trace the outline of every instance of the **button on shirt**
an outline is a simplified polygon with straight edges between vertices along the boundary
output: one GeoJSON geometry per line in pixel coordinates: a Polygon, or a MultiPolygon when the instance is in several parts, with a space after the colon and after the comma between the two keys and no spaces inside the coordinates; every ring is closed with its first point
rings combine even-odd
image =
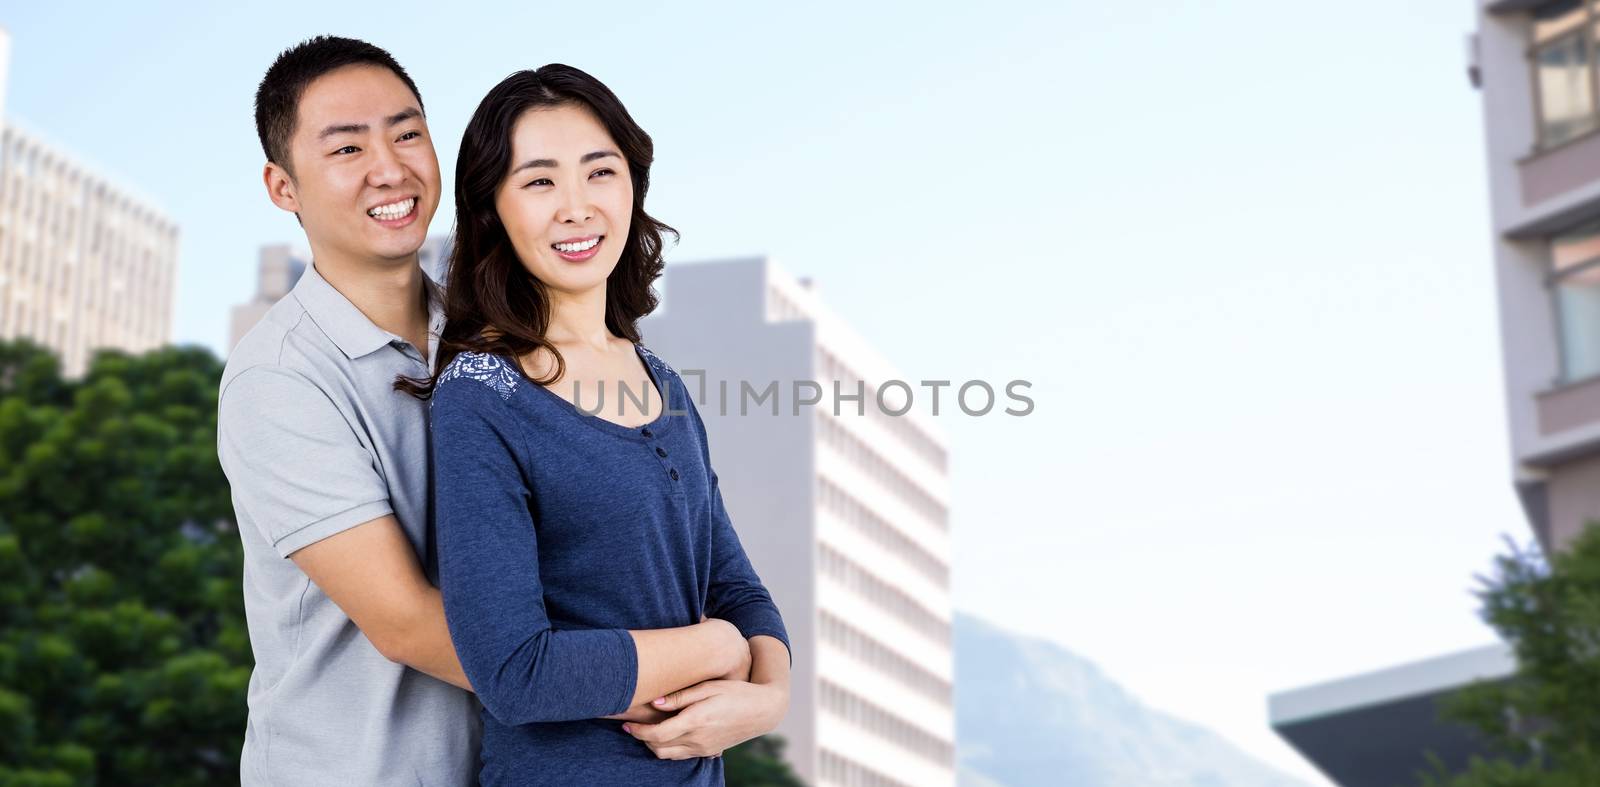
{"type": "MultiPolygon", "coordinates": [[[[249,714],[241,760],[241,784],[352,787],[363,785],[473,785],[480,727],[477,700],[468,692],[387,659],[289,557],[296,549],[392,513],[425,566],[431,566],[427,404],[391,387],[397,375],[426,376],[431,369],[416,346],[376,326],[320,275],[313,263],[286,297],[275,304],[230,354],[219,391],[218,452],[231,487],[244,553],[245,610],[256,663],[247,690],[249,714]]],[[[430,317],[428,356],[431,360],[443,319],[439,289],[424,277],[430,317]]]]}
{"type": "Polygon", "coordinates": [[[614,721],[598,718],[626,711],[637,685],[637,653],[628,630],[670,628],[697,624],[702,614],[730,621],[747,637],[769,635],[788,643],[783,621],[743,550],[728,517],[709,458],[703,424],[678,373],[643,348],[635,346],[663,401],[663,410],[644,427],[628,427],[591,415],[526,378],[512,361],[493,355],[463,352],[441,374],[432,405],[440,580],[449,628],[464,669],[485,707],[482,785],[722,785],[722,759],[661,760],[614,721]]]}

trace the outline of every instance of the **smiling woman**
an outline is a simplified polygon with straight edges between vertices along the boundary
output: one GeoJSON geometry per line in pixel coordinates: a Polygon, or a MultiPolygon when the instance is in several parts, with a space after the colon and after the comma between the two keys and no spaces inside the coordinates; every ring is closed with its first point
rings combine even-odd
{"type": "Polygon", "coordinates": [[[774,729],[787,711],[790,658],[785,623],[742,548],[724,507],[701,420],[679,375],[641,344],[637,322],[658,303],[650,285],[660,273],[662,236],[671,230],[643,211],[653,145],[608,88],[576,68],[551,65],[513,75],[491,90],[469,122],[458,159],[456,232],[437,370],[431,378],[397,380],[397,388],[430,399],[439,581],[453,645],[485,709],[480,781],[487,785],[643,784],[722,785],[722,750],[774,729]],[[551,389],[561,381],[644,390],[633,412],[589,414],[551,389]]]}

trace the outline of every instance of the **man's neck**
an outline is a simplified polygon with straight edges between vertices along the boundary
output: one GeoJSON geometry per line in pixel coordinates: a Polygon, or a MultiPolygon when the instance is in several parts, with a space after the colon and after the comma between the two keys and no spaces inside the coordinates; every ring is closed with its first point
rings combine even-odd
{"type": "Polygon", "coordinates": [[[423,275],[415,253],[406,261],[382,260],[345,260],[335,256],[314,255],[314,264],[318,273],[379,328],[411,341],[422,353],[426,354],[429,314],[423,288],[423,275]]]}

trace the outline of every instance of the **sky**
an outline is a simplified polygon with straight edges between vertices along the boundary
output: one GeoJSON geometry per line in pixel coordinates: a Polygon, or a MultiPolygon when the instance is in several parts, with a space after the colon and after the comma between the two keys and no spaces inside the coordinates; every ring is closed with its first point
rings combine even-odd
{"type": "MultiPolygon", "coordinates": [[[[401,2],[362,6],[283,2],[255,11],[201,4],[12,4],[0,18],[13,37],[6,117],[154,201],[182,226],[175,340],[225,349],[228,307],[252,296],[259,245],[304,240],[293,220],[266,201],[250,107],[255,84],[278,50],[318,32],[363,37],[391,50],[420,85],[448,188],[462,126],[485,91],[512,70],[565,61],[606,81],[657,143],[649,210],[683,232],[667,263],[760,254],[817,283],[825,300],[910,379],[1032,380],[1032,415],[970,417],[951,407],[937,421],[951,442],[956,606],[1083,654],[1150,706],[1205,725],[1285,772],[1327,784],[1267,727],[1269,693],[1493,642],[1471,592],[1506,537],[1532,539],[1511,491],[1479,98],[1466,79],[1466,36],[1474,25],[1472,0],[1314,4],[1252,0],[1069,2],[931,7],[925,3],[474,4],[470,12],[401,2]]],[[[448,194],[433,229],[448,231],[448,194]]]]}

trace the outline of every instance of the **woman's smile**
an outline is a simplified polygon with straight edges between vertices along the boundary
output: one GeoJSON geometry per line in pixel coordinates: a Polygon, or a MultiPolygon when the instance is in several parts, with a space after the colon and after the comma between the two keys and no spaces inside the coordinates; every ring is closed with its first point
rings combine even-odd
{"type": "Polygon", "coordinates": [[[597,254],[602,242],[605,238],[604,234],[573,238],[551,244],[551,248],[555,250],[558,256],[570,262],[582,262],[592,258],[597,254]]]}

